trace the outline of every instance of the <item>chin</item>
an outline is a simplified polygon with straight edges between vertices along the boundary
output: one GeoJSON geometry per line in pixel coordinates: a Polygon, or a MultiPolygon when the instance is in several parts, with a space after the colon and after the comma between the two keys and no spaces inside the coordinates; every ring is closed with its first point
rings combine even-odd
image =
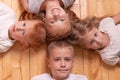
{"type": "Polygon", "coordinates": [[[66,74],[61,74],[59,77],[63,79],[65,79],[70,75],[66,74]]]}

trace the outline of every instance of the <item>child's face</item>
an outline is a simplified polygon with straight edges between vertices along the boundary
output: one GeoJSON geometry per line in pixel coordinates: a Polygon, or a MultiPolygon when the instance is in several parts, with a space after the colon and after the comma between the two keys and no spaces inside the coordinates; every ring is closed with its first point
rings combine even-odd
{"type": "Polygon", "coordinates": [[[102,49],[106,47],[108,42],[104,33],[100,32],[97,28],[93,28],[90,32],[86,33],[83,40],[83,44],[85,45],[85,48],[91,49],[98,50],[102,49]]]}
{"type": "Polygon", "coordinates": [[[36,23],[36,20],[31,20],[27,21],[19,21],[13,24],[9,29],[10,38],[14,39],[15,40],[20,41],[20,42],[25,44],[26,45],[30,43],[31,41],[29,40],[31,40],[29,36],[31,36],[29,34],[33,32],[33,29],[36,23]]]}
{"type": "Polygon", "coordinates": [[[62,7],[54,7],[46,11],[46,13],[45,22],[47,26],[46,27],[48,31],[49,34],[53,35],[53,36],[57,34],[61,36],[65,35],[66,33],[70,32],[71,28],[70,21],[68,15],[62,7]]]}
{"type": "Polygon", "coordinates": [[[68,48],[56,48],[52,49],[52,50],[49,56],[48,63],[48,67],[50,68],[52,77],[57,80],[59,79],[63,79],[62,80],[68,77],[71,71],[73,64],[74,60],[73,55],[73,51],[68,48]]]}

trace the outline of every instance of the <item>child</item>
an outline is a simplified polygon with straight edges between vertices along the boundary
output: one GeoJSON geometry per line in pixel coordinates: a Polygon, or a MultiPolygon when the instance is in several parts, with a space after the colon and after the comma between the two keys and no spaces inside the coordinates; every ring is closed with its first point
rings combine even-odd
{"type": "Polygon", "coordinates": [[[118,63],[120,63],[120,47],[119,49],[120,45],[120,36],[119,38],[120,32],[120,24],[117,23],[120,23],[120,14],[115,15],[117,16],[111,17],[107,17],[102,19],[94,17],[92,18],[87,18],[83,20],[77,20],[79,21],[75,23],[74,26],[73,32],[71,36],[70,37],[69,41],[75,44],[79,44],[83,47],[89,49],[93,49],[99,52],[100,56],[101,56],[103,61],[108,64],[110,65],[114,65],[118,63]]]}
{"type": "Polygon", "coordinates": [[[44,18],[42,18],[45,23],[45,25],[47,32],[47,38],[48,42],[60,39],[64,37],[65,37],[70,34],[72,27],[71,29],[71,25],[68,14],[66,12],[64,9],[69,7],[72,6],[72,5],[75,0],[35,0],[37,1],[31,0],[21,0],[21,1],[23,5],[26,10],[27,11],[31,13],[34,13],[43,17],[44,18]],[[46,16],[42,16],[42,12],[44,15],[46,16]]]}
{"type": "Polygon", "coordinates": [[[70,74],[71,71],[73,66],[74,60],[74,51],[73,46],[69,43],[65,41],[54,41],[56,42],[52,42],[48,47],[48,61],[47,59],[48,66],[50,69],[50,73],[46,73],[39,75],[36,76],[31,79],[33,80],[87,80],[86,76],[75,74],[70,74]]]}
{"type": "Polygon", "coordinates": [[[27,12],[37,14],[42,11],[44,11],[44,7],[46,6],[46,1],[49,1],[53,3],[54,4],[55,4],[54,1],[59,1],[59,3],[63,8],[67,8],[71,6],[73,5],[71,4],[73,4],[75,0],[34,0],[36,1],[32,0],[20,0],[22,5],[23,5],[23,7],[27,12]]]}
{"type": "Polygon", "coordinates": [[[20,21],[16,21],[16,16],[14,12],[9,8],[7,6],[0,2],[0,22],[1,20],[0,25],[0,53],[5,52],[13,45],[15,41],[19,41],[24,44],[28,46],[29,45],[36,45],[36,46],[41,44],[44,43],[45,43],[46,32],[43,25],[43,22],[42,22],[38,20],[32,20],[20,21]]]}

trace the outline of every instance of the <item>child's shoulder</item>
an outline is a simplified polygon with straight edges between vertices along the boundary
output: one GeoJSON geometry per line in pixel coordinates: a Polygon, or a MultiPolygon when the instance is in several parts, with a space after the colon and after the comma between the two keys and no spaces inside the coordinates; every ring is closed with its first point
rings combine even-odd
{"type": "Polygon", "coordinates": [[[50,76],[48,73],[44,73],[33,77],[32,78],[31,80],[45,80],[49,79],[49,75],[50,76]]]}
{"type": "Polygon", "coordinates": [[[87,80],[87,77],[85,75],[75,74],[70,74],[70,80],[87,80]]]}

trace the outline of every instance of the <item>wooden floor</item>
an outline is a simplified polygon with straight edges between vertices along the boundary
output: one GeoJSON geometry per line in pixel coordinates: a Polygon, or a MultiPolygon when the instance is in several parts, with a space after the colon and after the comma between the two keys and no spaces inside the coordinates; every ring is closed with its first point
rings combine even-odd
{"type": "MultiPolygon", "coordinates": [[[[0,56],[0,80],[30,80],[32,76],[43,73],[48,71],[46,63],[46,45],[42,45],[42,46],[38,48],[28,47],[30,48],[21,45],[21,44],[16,42],[15,44],[8,52],[4,53],[0,56]]],[[[83,74],[87,76],[89,80],[120,80],[120,67],[119,65],[113,66],[115,67],[109,66],[103,63],[99,55],[95,52],[83,49],[77,46],[75,46],[75,51],[76,53],[75,58],[75,62],[74,67],[72,71],[72,73],[81,74],[83,74]]],[[[72,10],[76,13],[79,18],[84,18],[87,16],[102,16],[111,14],[115,14],[119,12],[120,12],[120,0],[76,0],[75,4],[73,5],[72,10]]],[[[10,7],[16,12],[18,17],[23,9],[20,7],[19,0],[0,0],[0,1],[4,3],[10,7]]]]}

